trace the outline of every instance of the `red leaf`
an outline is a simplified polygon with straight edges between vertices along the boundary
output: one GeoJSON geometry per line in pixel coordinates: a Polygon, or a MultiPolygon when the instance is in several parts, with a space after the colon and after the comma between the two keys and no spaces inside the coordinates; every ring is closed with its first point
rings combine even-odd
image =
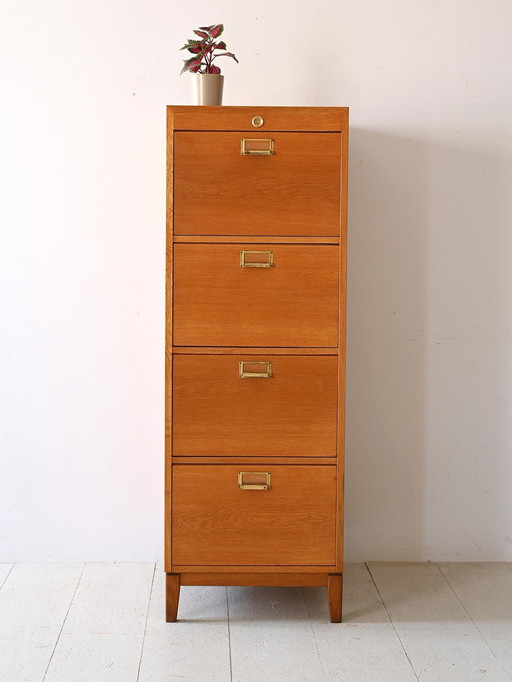
{"type": "Polygon", "coordinates": [[[200,65],[198,65],[190,69],[188,70],[193,73],[197,73],[199,71],[200,67],[200,65]]]}
{"type": "Polygon", "coordinates": [[[200,53],[202,50],[202,48],[198,46],[194,46],[196,47],[188,47],[189,52],[196,54],[200,53]]]}
{"type": "Polygon", "coordinates": [[[192,71],[196,65],[199,69],[202,61],[202,57],[196,58],[193,57],[183,62],[185,63],[180,73],[180,75],[185,71],[190,70],[188,71],[192,71]]]}
{"type": "Polygon", "coordinates": [[[200,27],[201,30],[208,31],[208,32],[213,28],[214,28],[215,25],[210,25],[212,26],[204,27],[200,27]]]}
{"type": "Polygon", "coordinates": [[[227,50],[226,45],[224,41],[221,41],[215,44],[215,49],[227,50]]]}
{"type": "Polygon", "coordinates": [[[198,30],[194,30],[193,32],[197,35],[206,40],[210,37],[209,36],[206,32],[198,30]]]}
{"type": "Polygon", "coordinates": [[[215,39],[216,38],[221,35],[224,29],[223,23],[212,27],[209,31],[211,37],[215,39]]]}
{"type": "Polygon", "coordinates": [[[213,65],[208,69],[208,73],[215,74],[220,74],[221,72],[220,68],[217,66],[213,65]]]}

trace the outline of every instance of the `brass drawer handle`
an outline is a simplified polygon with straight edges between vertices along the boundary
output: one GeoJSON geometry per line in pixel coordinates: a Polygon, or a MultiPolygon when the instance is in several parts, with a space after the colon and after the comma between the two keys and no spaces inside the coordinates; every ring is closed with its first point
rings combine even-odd
{"type": "Polygon", "coordinates": [[[240,378],[272,378],[272,362],[248,361],[240,361],[239,366],[239,374],[240,378]],[[246,365],[255,366],[253,365],[265,367],[264,371],[250,371],[246,369],[246,365]]]}
{"type": "Polygon", "coordinates": [[[267,155],[274,155],[274,139],[255,138],[257,139],[241,138],[241,155],[256,155],[260,156],[267,155]]]}
{"type": "Polygon", "coordinates": [[[238,485],[240,489],[251,490],[268,490],[271,486],[271,472],[238,472],[238,485]],[[244,477],[246,477],[247,482],[244,482],[244,477]],[[261,480],[264,482],[259,482],[261,480]]]}
{"type": "Polygon", "coordinates": [[[240,267],[245,268],[268,268],[273,267],[274,260],[272,251],[240,251],[240,267]],[[266,256],[265,261],[259,258],[264,255],[266,256]]]}

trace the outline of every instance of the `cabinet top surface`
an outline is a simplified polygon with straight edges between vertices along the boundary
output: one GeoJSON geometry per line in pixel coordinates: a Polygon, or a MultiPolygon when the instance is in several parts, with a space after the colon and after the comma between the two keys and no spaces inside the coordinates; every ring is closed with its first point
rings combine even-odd
{"type": "Polygon", "coordinates": [[[169,128],[175,130],[209,130],[286,131],[339,132],[346,130],[348,126],[348,107],[285,107],[263,106],[180,106],[168,105],[167,110],[169,128]]]}

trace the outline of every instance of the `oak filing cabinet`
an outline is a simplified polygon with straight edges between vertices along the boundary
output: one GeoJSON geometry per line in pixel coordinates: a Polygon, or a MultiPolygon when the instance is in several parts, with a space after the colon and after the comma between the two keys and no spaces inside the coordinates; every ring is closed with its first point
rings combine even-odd
{"type": "Polygon", "coordinates": [[[327,586],[331,621],[341,622],[343,529],[346,240],[348,108],[168,106],[166,361],[166,461],[165,556],[167,621],[176,621],[180,585],[253,585],[327,586]]]}

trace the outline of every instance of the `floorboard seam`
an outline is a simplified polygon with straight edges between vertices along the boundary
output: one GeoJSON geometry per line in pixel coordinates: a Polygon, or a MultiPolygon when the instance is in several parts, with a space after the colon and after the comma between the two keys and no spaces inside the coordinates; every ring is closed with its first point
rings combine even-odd
{"type": "Polygon", "coordinates": [[[16,564],[12,563],[10,568],[7,574],[4,579],[0,585],[0,590],[1,590],[11,573],[15,565],[16,564]]]}
{"type": "Polygon", "coordinates": [[[378,587],[368,564],[365,561],[365,566],[369,574],[380,599],[383,606],[388,616],[390,623],[394,630],[398,640],[401,646],[413,673],[417,681],[420,682],[420,678],[416,672],[409,656],[392,619],[391,614],[386,605],[378,587]]]}
{"type": "Polygon", "coordinates": [[[484,635],[481,631],[455,590],[442,570],[440,566],[436,563],[435,565],[444,579],[450,589],[468,617],[473,624],[485,643],[487,647],[505,674],[508,679],[510,679],[507,671],[495,653],[484,635]]]}
{"type": "Polygon", "coordinates": [[[322,675],[322,680],[326,680],[325,673],[320,654],[318,647],[318,644],[315,631],[312,623],[308,606],[306,598],[305,593],[304,587],[302,587],[302,592],[304,601],[306,608],[309,623],[314,642],[318,660],[319,662],[320,668],[322,675]]]}
{"type": "Polygon", "coordinates": [[[84,562],[72,596],[60,629],[47,666],[43,677],[42,682],[45,682],[46,678],[48,672],[63,631],[64,627],[76,594],[85,569],[86,563],[84,562]]]}
{"type": "Polygon", "coordinates": [[[137,682],[139,682],[142,661],[144,649],[146,635],[149,616],[152,595],[153,589],[156,570],[156,562],[153,568],[153,572],[149,594],[148,600],[146,617],[145,622],[143,635],[140,655],[138,668],[137,673],[137,682]]]}
{"type": "Polygon", "coordinates": [[[228,638],[229,663],[230,671],[230,682],[233,682],[232,658],[231,638],[230,629],[230,619],[229,602],[228,585],[225,588],[226,601],[227,613],[228,638]]]}

